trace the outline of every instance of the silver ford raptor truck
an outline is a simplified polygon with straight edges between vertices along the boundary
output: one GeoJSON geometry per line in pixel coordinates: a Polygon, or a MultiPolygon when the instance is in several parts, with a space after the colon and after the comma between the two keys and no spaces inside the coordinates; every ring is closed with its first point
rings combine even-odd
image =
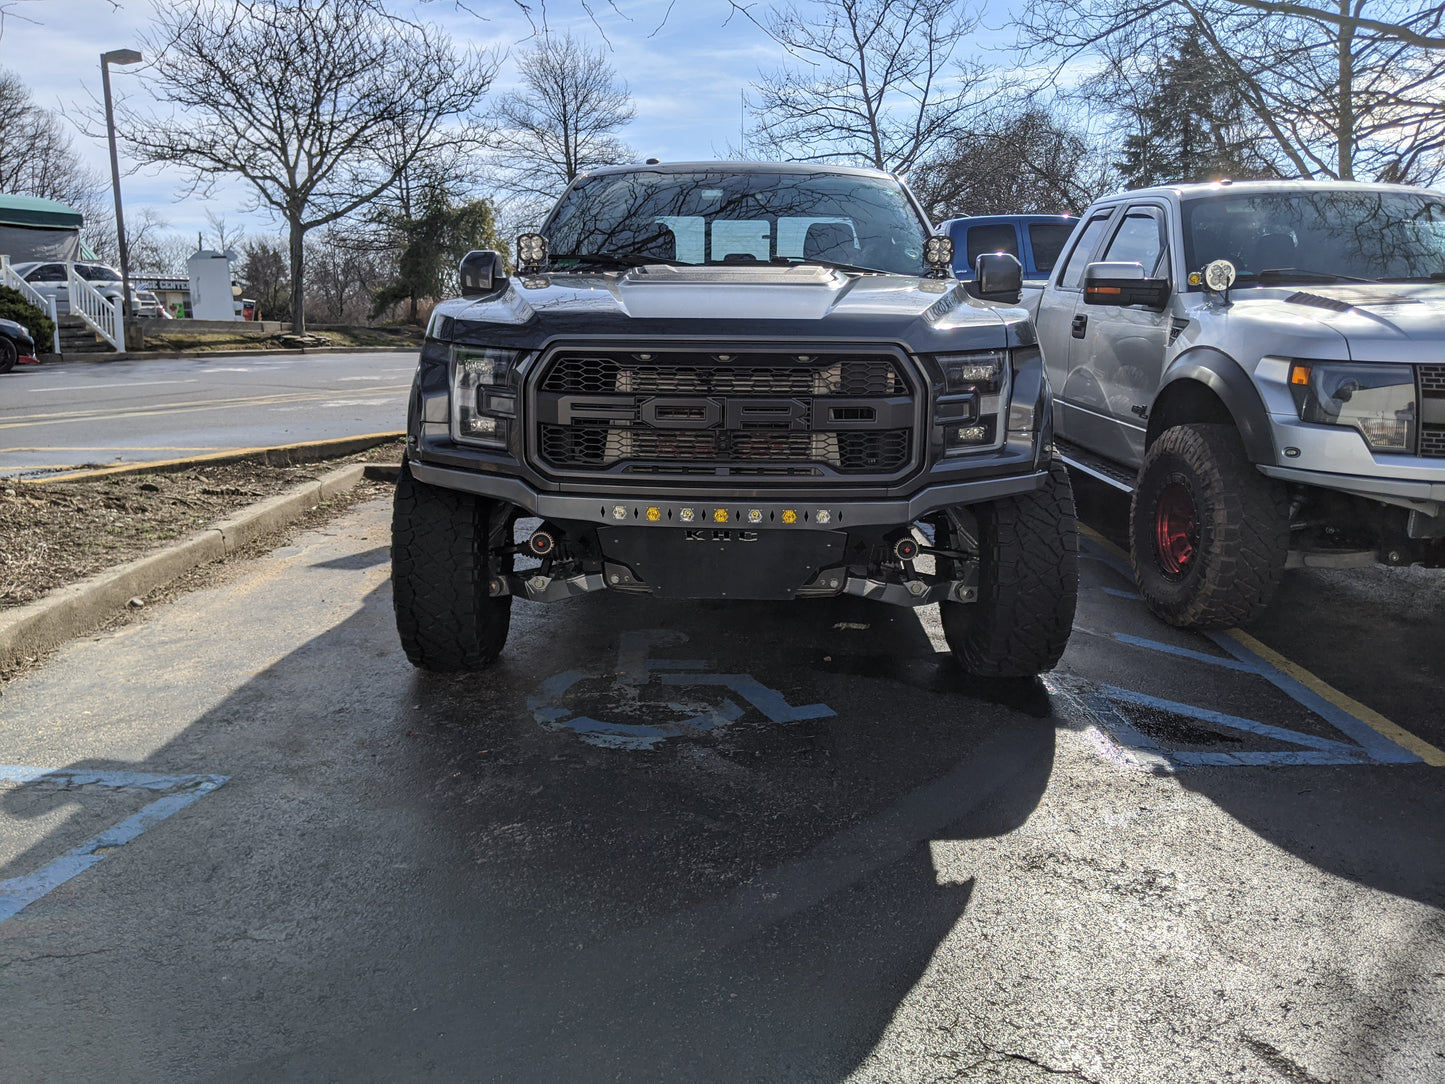
{"type": "Polygon", "coordinates": [[[1270,181],[1179,185],[1126,192],[1097,201],[1081,219],[1037,303],[1036,322],[1055,396],[1054,415],[1059,448],[1070,465],[1131,493],[1131,556],[1140,593],[1154,613],[1180,627],[1215,628],[1247,623],[1265,609],[1287,566],[1445,565],[1445,194],[1405,186],[1343,182],[1270,181]]]}
{"type": "Polygon", "coordinates": [[[938,603],[949,646],[969,672],[992,676],[1030,676],[1054,667],[1069,638],[1077,592],[1077,542],[1070,479],[1052,447],[1049,388],[1033,326],[1020,307],[1020,266],[1011,256],[985,255],[967,287],[951,277],[951,251],[899,178],[882,172],[829,166],[712,162],[603,168],[577,178],[536,233],[518,237],[515,273],[507,274],[497,252],[473,251],[461,262],[462,297],[439,305],[431,319],[409,402],[406,459],[395,491],[392,558],[396,622],[406,654],[419,668],[446,671],[483,667],[503,650],[513,598],[546,603],[603,590],[658,598],[788,600],[852,595],[904,607],[938,603]]]}

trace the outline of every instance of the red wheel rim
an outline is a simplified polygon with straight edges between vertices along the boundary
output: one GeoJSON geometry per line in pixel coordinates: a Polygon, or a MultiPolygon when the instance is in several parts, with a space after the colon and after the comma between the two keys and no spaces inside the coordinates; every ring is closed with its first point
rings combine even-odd
{"type": "Polygon", "coordinates": [[[1181,575],[1190,568],[1194,555],[1197,532],[1195,503],[1190,490],[1182,484],[1171,482],[1162,489],[1156,504],[1155,529],[1157,551],[1163,570],[1174,575],[1181,575]]]}

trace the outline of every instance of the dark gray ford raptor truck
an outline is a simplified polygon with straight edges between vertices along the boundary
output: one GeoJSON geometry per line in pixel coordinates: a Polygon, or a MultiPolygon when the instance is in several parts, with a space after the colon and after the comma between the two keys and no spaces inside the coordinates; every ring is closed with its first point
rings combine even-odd
{"type": "Polygon", "coordinates": [[[607,168],[582,175],[568,188],[537,233],[518,237],[514,274],[494,251],[473,251],[461,262],[462,297],[439,305],[431,319],[409,402],[406,460],[395,491],[392,550],[395,609],[401,642],[414,665],[440,671],[479,668],[504,647],[513,598],[549,603],[601,589],[662,598],[785,600],[853,595],[908,607],[939,603],[947,643],[970,673],[994,676],[1034,675],[1055,666],[1069,638],[1077,591],[1075,511],[1068,476],[1052,448],[1050,395],[1033,327],[1018,303],[1021,272],[1011,256],[985,256],[967,287],[951,277],[951,250],[897,176],[830,166],[711,162],[607,168]]]}

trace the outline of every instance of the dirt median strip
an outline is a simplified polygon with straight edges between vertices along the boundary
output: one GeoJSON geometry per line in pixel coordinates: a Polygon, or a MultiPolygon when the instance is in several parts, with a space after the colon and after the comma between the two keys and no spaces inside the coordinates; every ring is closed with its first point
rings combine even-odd
{"type": "Polygon", "coordinates": [[[356,486],[372,467],[371,477],[386,473],[375,468],[385,465],[354,463],[337,469],[249,507],[156,552],[60,588],[27,605],[0,612],[0,672],[29,657],[54,648],[102,623],[109,615],[124,608],[131,598],[143,596],[202,564],[225,557],[259,537],[290,524],[325,501],[356,486]]]}

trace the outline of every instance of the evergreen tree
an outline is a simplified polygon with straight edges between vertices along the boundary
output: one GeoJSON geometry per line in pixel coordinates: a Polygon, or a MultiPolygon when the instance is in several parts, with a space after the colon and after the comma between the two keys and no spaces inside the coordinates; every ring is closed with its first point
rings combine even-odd
{"type": "Polygon", "coordinates": [[[1174,52],[1159,69],[1159,85],[1140,105],[1130,109],[1138,130],[1125,140],[1123,159],[1116,164],[1129,187],[1211,180],[1223,177],[1239,178],[1271,172],[1255,149],[1244,122],[1244,101],[1193,35],[1186,34],[1175,37],[1174,52]]]}
{"type": "Polygon", "coordinates": [[[412,216],[396,216],[390,226],[404,239],[393,278],[375,292],[372,311],[373,318],[397,303],[406,302],[408,323],[420,323],[420,302],[455,296],[459,288],[458,269],[461,258],[471,249],[488,248],[501,252],[505,260],[509,258],[508,246],[498,236],[493,205],[487,199],[476,199],[454,204],[440,186],[430,186],[422,193],[412,216]]]}

